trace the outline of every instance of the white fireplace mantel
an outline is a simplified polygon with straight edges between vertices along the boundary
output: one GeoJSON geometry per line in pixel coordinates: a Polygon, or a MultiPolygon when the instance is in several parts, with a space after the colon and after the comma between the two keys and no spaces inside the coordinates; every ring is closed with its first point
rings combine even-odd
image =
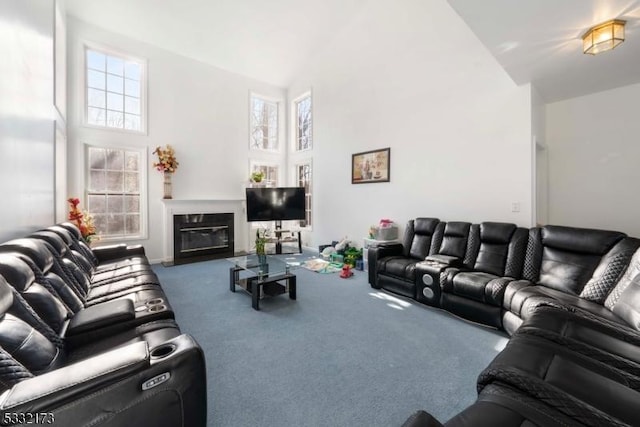
{"type": "Polygon", "coordinates": [[[234,213],[234,243],[236,252],[246,250],[246,235],[247,223],[245,217],[245,201],[244,197],[219,197],[208,199],[161,199],[164,206],[163,223],[164,223],[163,244],[163,261],[168,262],[172,262],[174,257],[173,248],[173,215],[208,213],[234,213]]]}

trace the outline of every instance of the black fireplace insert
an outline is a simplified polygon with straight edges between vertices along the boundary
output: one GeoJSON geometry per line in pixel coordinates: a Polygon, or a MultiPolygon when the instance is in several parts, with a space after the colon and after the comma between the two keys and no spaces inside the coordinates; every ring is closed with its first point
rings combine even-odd
{"type": "Polygon", "coordinates": [[[234,256],[234,213],[202,213],[200,214],[185,214],[173,216],[174,232],[174,264],[180,264],[220,258],[230,257],[234,256]]]}

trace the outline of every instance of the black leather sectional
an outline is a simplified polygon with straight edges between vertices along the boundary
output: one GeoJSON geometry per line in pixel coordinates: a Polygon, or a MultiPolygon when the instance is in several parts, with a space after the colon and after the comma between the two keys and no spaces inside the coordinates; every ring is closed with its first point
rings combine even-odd
{"type": "Polygon", "coordinates": [[[206,378],[204,354],[191,336],[181,333],[170,305],[155,274],[152,270],[141,246],[112,245],[91,249],[82,239],[78,229],[72,223],[64,223],[36,232],[29,236],[0,244],[0,425],[50,424],[64,426],[206,426],[206,378]]]}
{"type": "MultiPolygon", "coordinates": [[[[400,294],[428,305],[444,309],[466,319],[504,330],[512,337],[506,347],[478,377],[478,401],[444,424],[448,426],[613,425],[640,425],[640,240],[619,232],[558,226],[537,227],[527,230],[512,224],[489,222],[479,224],[445,223],[433,218],[418,218],[409,222],[402,243],[369,248],[369,281],[372,287],[400,294]]],[[[425,411],[418,411],[405,422],[406,426],[443,426],[425,411]]]]}

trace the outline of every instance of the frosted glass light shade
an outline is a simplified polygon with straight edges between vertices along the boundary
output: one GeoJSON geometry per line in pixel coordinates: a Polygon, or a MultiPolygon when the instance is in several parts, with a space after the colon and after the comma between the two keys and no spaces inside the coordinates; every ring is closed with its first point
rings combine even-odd
{"type": "Polygon", "coordinates": [[[611,20],[588,30],[583,37],[583,53],[592,55],[613,49],[625,40],[625,25],[626,21],[618,20],[611,20]]]}

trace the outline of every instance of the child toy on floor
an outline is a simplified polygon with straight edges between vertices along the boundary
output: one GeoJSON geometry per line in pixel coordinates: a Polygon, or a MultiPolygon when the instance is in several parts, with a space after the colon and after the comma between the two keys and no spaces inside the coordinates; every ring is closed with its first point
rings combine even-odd
{"type": "Polygon", "coordinates": [[[340,277],[343,278],[348,278],[352,276],[353,274],[352,270],[351,272],[351,268],[348,264],[344,264],[342,268],[342,272],[340,273],[340,277]]]}

